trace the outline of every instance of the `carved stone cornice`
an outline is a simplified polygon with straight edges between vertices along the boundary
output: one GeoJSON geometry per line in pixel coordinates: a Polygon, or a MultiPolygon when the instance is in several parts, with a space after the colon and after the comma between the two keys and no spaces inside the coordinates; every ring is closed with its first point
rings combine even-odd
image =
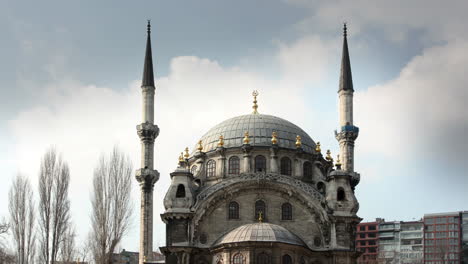
{"type": "Polygon", "coordinates": [[[145,123],[144,123],[137,125],[137,131],[139,138],[140,136],[141,141],[146,142],[154,143],[155,140],[159,134],[159,130],[158,126],[147,122],[145,123]]]}
{"type": "Polygon", "coordinates": [[[154,93],[155,89],[155,87],[153,86],[142,86],[141,88],[143,93],[152,92],[154,93]]]}
{"type": "Polygon", "coordinates": [[[348,129],[343,128],[339,134],[336,130],[335,133],[335,137],[339,142],[344,141],[354,143],[359,134],[359,131],[357,127],[352,126],[351,128],[346,128],[348,129]]]}
{"type": "Polygon", "coordinates": [[[152,191],[154,187],[154,184],[158,181],[159,177],[159,172],[156,170],[149,169],[145,168],[143,168],[136,171],[136,179],[139,183],[142,190],[148,192],[148,191],[152,191]]]}

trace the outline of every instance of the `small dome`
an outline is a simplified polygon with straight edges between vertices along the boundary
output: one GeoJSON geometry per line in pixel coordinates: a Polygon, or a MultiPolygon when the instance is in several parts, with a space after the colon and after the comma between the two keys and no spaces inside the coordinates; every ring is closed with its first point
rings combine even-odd
{"type": "Polygon", "coordinates": [[[236,117],[226,120],[209,130],[201,139],[203,146],[203,151],[208,152],[217,148],[220,135],[224,137],[224,148],[238,147],[242,147],[245,130],[249,132],[250,146],[271,146],[271,139],[273,130],[277,132],[278,146],[284,148],[295,149],[296,136],[300,135],[302,142],[302,147],[305,152],[311,153],[315,153],[315,143],[306,132],[294,124],[284,119],[270,115],[256,114],[249,114],[236,117]]]}
{"type": "Polygon", "coordinates": [[[214,246],[230,243],[249,242],[275,242],[284,243],[302,246],[305,246],[305,244],[300,238],[283,227],[278,225],[267,223],[255,223],[253,224],[247,224],[236,228],[220,238],[215,242],[214,246]]]}

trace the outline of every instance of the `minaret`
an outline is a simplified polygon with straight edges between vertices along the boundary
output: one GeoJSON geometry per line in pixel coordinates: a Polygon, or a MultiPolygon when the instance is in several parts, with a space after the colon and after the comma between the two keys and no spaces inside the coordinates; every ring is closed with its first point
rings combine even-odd
{"type": "Polygon", "coordinates": [[[153,191],[155,182],[159,179],[159,175],[158,171],[153,169],[154,146],[154,142],[159,133],[159,128],[154,123],[154,96],[155,92],[153,68],[151,47],[150,30],[150,21],[148,21],[147,30],[147,37],[146,50],[142,83],[143,106],[142,123],[137,126],[137,132],[141,142],[141,168],[136,173],[136,178],[140,185],[141,191],[140,222],[140,242],[139,263],[142,264],[146,261],[151,261],[153,249],[152,245],[153,241],[153,191]]]}
{"type": "Polygon", "coordinates": [[[359,131],[358,127],[353,125],[353,94],[354,92],[352,78],[350,60],[347,41],[347,28],[345,23],[343,28],[344,32],[343,49],[342,54],[341,69],[338,94],[339,94],[339,104],[340,126],[339,132],[335,132],[335,135],[340,145],[340,151],[342,163],[342,170],[350,172],[354,172],[354,142],[358,135],[359,131]]]}

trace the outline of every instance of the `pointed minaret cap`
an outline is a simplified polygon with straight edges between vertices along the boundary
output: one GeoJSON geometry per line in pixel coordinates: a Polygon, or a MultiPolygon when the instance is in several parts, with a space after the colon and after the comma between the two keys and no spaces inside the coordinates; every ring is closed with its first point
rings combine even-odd
{"type": "Polygon", "coordinates": [[[339,86],[339,91],[343,90],[347,90],[354,91],[351,71],[351,67],[349,54],[347,40],[347,27],[346,23],[344,23],[343,32],[343,48],[342,55],[341,68],[339,86]]]}
{"type": "Polygon", "coordinates": [[[150,20],[148,20],[147,29],[147,37],[146,50],[144,64],[144,68],[142,82],[142,87],[146,86],[150,86],[154,87],[154,81],[153,64],[152,59],[151,40],[150,36],[151,32],[151,29],[150,20]]]}

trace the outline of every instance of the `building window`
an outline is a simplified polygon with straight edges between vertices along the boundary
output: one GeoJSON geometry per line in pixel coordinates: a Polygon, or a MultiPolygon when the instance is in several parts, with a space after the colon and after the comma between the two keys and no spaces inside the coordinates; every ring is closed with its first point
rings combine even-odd
{"type": "Polygon", "coordinates": [[[292,259],[290,255],[286,254],[284,256],[283,254],[282,260],[282,264],[292,264],[292,259]]]}
{"type": "Polygon", "coordinates": [[[281,207],[282,211],[282,220],[292,220],[292,205],[289,203],[283,203],[281,207]]]}
{"type": "Polygon", "coordinates": [[[376,226],[368,226],[368,230],[376,230],[376,226]]]}
{"type": "Polygon", "coordinates": [[[291,170],[292,172],[291,165],[291,160],[287,157],[283,157],[280,162],[281,172],[282,175],[291,175],[291,170]]]}
{"type": "Polygon", "coordinates": [[[228,173],[232,175],[238,175],[240,172],[240,161],[239,157],[235,156],[232,156],[229,160],[229,166],[228,173]]]}
{"type": "Polygon", "coordinates": [[[239,204],[237,202],[233,201],[229,203],[228,214],[228,218],[231,219],[239,219],[239,204]]]}
{"type": "Polygon", "coordinates": [[[244,256],[240,253],[236,253],[238,254],[234,255],[233,259],[233,263],[236,264],[245,264],[245,260],[244,256]]]}
{"type": "Polygon", "coordinates": [[[185,190],[185,186],[183,184],[179,184],[177,188],[176,194],[176,198],[184,198],[186,195],[185,190]]]}
{"type": "Polygon", "coordinates": [[[303,176],[305,180],[312,180],[312,163],[307,161],[303,165],[303,176]]]}
{"type": "Polygon", "coordinates": [[[214,160],[209,160],[207,163],[207,177],[214,177],[216,172],[216,164],[214,160]]]}
{"type": "Polygon", "coordinates": [[[270,258],[268,254],[264,253],[260,253],[257,257],[257,264],[270,264],[270,258]]]}
{"type": "Polygon", "coordinates": [[[365,231],[365,226],[360,226],[359,229],[361,231],[365,231]]]}
{"type": "Polygon", "coordinates": [[[338,187],[337,195],[337,199],[338,201],[342,201],[346,200],[345,193],[344,189],[340,187],[339,189],[338,187]]]}
{"type": "Polygon", "coordinates": [[[324,195],[325,195],[326,191],[325,190],[325,186],[323,182],[318,182],[317,184],[317,188],[320,193],[324,195]]]}
{"type": "Polygon", "coordinates": [[[262,218],[264,221],[266,218],[266,207],[265,202],[261,200],[257,200],[255,203],[255,220],[261,219],[260,218],[260,214],[262,218]]]}
{"type": "Polygon", "coordinates": [[[265,172],[266,170],[266,158],[264,156],[260,155],[259,155],[255,157],[255,172],[265,172]]]}

